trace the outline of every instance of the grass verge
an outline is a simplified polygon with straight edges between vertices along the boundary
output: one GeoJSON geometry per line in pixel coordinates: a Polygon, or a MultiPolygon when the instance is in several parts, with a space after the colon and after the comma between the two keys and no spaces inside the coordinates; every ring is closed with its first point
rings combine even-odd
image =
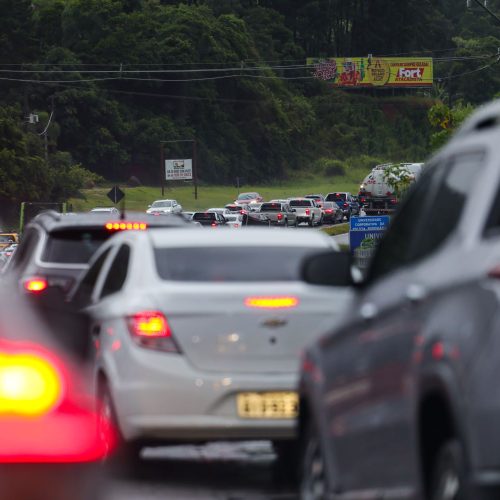
{"type": "Polygon", "coordinates": [[[334,236],[347,233],[349,232],[349,223],[342,223],[344,224],[340,224],[330,227],[322,228],[322,231],[331,236],[334,236]]]}

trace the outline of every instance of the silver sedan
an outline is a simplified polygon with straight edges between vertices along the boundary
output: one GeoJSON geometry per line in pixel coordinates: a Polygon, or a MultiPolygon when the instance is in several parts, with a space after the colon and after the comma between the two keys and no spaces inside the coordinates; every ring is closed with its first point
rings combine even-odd
{"type": "Polygon", "coordinates": [[[225,439],[270,439],[276,442],[295,438],[295,420],[298,410],[296,389],[300,352],[305,345],[322,333],[343,310],[351,293],[342,289],[326,294],[300,281],[300,267],[304,256],[337,246],[332,239],[319,232],[311,232],[305,239],[302,233],[253,229],[242,232],[206,232],[170,229],[145,232],[128,231],[114,236],[99,249],[86,273],[73,291],[70,301],[90,312],[97,350],[96,379],[102,411],[115,418],[122,442],[137,451],[140,444],[179,441],[189,442],[225,439]]]}

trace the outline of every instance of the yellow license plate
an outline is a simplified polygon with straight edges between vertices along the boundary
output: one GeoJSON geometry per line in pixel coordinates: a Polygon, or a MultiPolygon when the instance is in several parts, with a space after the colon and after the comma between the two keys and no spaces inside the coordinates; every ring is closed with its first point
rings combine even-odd
{"type": "Polygon", "coordinates": [[[290,419],[298,416],[298,395],[294,392],[270,392],[262,393],[252,392],[250,393],[240,393],[237,397],[237,404],[238,416],[242,418],[255,419],[290,419]]]}

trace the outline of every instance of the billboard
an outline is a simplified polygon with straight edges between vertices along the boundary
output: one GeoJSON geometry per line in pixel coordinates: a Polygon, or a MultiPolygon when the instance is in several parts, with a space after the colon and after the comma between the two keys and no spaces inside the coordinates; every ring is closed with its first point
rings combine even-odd
{"type": "Polygon", "coordinates": [[[192,159],[176,159],[174,160],[166,160],[165,162],[166,180],[190,180],[193,178],[192,167],[192,159]]]}
{"type": "Polygon", "coordinates": [[[336,58],[307,58],[307,65],[311,67],[314,77],[326,81],[336,87],[387,87],[391,88],[400,87],[431,87],[433,83],[433,58],[377,57],[370,57],[336,58]]]}

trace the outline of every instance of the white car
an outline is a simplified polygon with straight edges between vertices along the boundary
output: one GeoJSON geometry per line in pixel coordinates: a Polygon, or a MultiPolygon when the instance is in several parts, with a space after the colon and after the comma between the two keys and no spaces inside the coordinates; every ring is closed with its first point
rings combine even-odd
{"type": "Polygon", "coordinates": [[[232,215],[235,213],[227,208],[209,208],[209,209],[205,211],[209,212],[213,212],[218,213],[224,217],[226,220],[227,218],[227,217],[232,215]]]}
{"type": "Polygon", "coordinates": [[[182,213],[182,207],[176,200],[170,199],[165,200],[157,200],[147,207],[146,213],[151,214],[165,214],[182,213]]]}
{"type": "Polygon", "coordinates": [[[241,229],[244,225],[244,218],[243,214],[236,213],[234,212],[230,212],[230,215],[225,215],[224,217],[226,220],[226,225],[231,228],[234,229],[241,229]]]}
{"type": "Polygon", "coordinates": [[[301,262],[305,256],[337,247],[334,240],[319,232],[311,232],[306,239],[301,232],[254,229],[243,231],[201,231],[197,229],[159,230],[147,233],[130,232],[114,235],[95,254],[89,268],[70,295],[72,304],[89,313],[96,345],[96,386],[103,415],[113,415],[124,448],[138,455],[139,443],[184,442],[235,439],[269,439],[280,444],[281,451],[293,442],[298,405],[296,390],[300,353],[304,346],[319,336],[344,309],[351,292],[339,288],[328,293],[300,281],[301,262]]]}
{"type": "Polygon", "coordinates": [[[119,215],[120,211],[115,207],[97,207],[90,210],[91,213],[102,213],[106,214],[119,215]]]}

